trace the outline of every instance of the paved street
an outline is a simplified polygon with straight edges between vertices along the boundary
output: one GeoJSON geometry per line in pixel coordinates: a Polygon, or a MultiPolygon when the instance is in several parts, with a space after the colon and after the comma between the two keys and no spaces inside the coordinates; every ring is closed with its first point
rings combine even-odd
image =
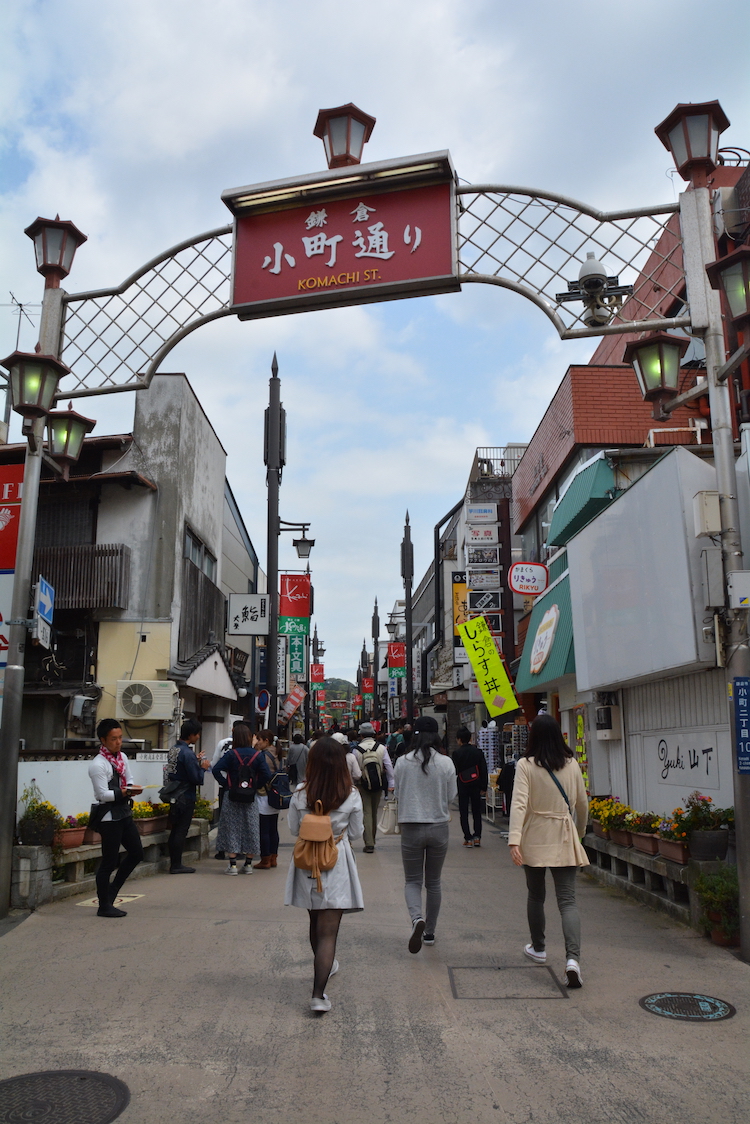
{"type": "MultiPolygon", "coordinates": [[[[568,993],[548,971],[525,961],[524,885],[498,832],[487,824],[482,850],[464,849],[455,813],[437,944],[413,957],[406,948],[410,928],[403,900],[398,839],[384,838],[372,857],[357,852],[367,911],[343,920],[338,952],[341,970],[328,987],[334,1009],[322,1018],[308,1012],[312,961],[306,939],[306,914],[281,906],[290,845],[283,837],[280,868],[230,880],[214,859],[202,862],[196,876],[150,878],[128,884],[137,897],[124,921],[103,921],[77,898],[42,908],[2,937],[2,1077],[56,1067],[109,1071],[126,1082],[133,1095],[122,1124],[146,1124],[262,1121],[266,1124],[338,1124],[419,1121],[513,1124],[656,1122],[746,1124],[750,1086],[746,1052],[750,1023],[750,968],[691,931],[584,878],[579,882],[583,924],[583,990],[568,993]],[[732,1020],[694,1025],[661,1019],[639,1008],[639,997],[659,990],[700,991],[729,1001],[738,1009],[732,1020]]],[[[565,977],[557,909],[548,915],[550,965],[558,981],[565,977]]]]}

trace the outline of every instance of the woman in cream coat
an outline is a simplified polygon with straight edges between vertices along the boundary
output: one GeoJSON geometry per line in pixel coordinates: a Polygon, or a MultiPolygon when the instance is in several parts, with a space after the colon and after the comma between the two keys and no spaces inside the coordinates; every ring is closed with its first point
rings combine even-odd
{"type": "Polygon", "coordinates": [[[566,950],[566,974],[569,987],[582,987],[580,964],[580,920],[575,895],[575,876],[578,867],[588,865],[588,859],[579,839],[587,820],[588,803],[581,771],[554,718],[545,714],[537,717],[531,725],[527,750],[516,766],[508,841],[513,862],[524,867],[528,889],[527,910],[531,941],[523,951],[535,963],[546,964],[544,903],[546,867],[551,869],[561,919],[566,950]]]}

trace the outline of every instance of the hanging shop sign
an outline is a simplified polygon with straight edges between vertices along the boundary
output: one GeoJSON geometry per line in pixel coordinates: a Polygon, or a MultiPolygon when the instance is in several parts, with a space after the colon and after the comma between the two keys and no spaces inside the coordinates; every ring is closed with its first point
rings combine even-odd
{"type": "Polygon", "coordinates": [[[303,685],[297,684],[292,689],[285,700],[282,709],[282,715],[285,719],[289,719],[301,705],[307,695],[303,685]]]}
{"type": "Polygon", "coordinates": [[[353,695],[352,704],[355,707],[361,707],[363,702],[363,696],[360,694],[353,695]]]}
{"type": "Polygon", "coordinates": [[[7,666],[8,636],[7,623],[12,617],[12,604],[14,576],[24,473],[24,464],[0,466],[0,668],[7,666]]]}
{"type": "Polygon", "coordinates": [[[287,683],[287,640],[286,636],[279,635],[277,639],[277,690],[278,694],[282,694],[286,691],[287,683]]]}
{"type": "Polygon", "coordinates": [[[282,574],[280,578],[279,617],[310,617],[310,575],[306,574],[301,575],[282,574]]]}
{"type": "Polygon", "coordinates": [[[325,681],[324,665],[319,663],[312,663],[310,666],[310,679],[311,683],[321,683],[325,681]]]}
{"type": "Polygon", "coordinates": [[[466,549],[466,560],[468,565],[497,565],[499,562],[499,546],[468,546],[466,549]]]}
{"type": "Polygon", "coordinates": [[[241,319],[435,293],[459,291],[456,239],[455,176],[447,151],[410,158],[363,165],[223,192],[222,199],[235,215],[232,306],[241,319]]]}
{"type": "Polygon", "coordinates": [[[544,564],[525,562],[520,562],[512,564],[508,573],[508,583],[511,590],[516,593],[526,596],[537,596],[545,591],[549,582],[549,574],[548,569],[544,564]]]}
{"type": "Polygon", "coordinates": [[[497,524],[497,503],[484,502],[486,503],[466,504],[466,520],[467,524],[497,524]]]}
{"type": "Polygon", "coordinates": [[[467,570],[467,584],[470,590],[474,591],[483,590],[497,590],[500,586],[500,572],[498,567],[493,568],[473,569],[467,570]]]}
{"type": "Polygon", "coordinates": [[[466,571],[452,571],[453,627],[454,635],[458,637],[458,631],[459,625],[465,621],[468,615],[466,571]]]}
{"type": "Polygon", "coordinates": [[[269,599],[267,594],[230,594],[228,609],[228,633],[235,635],[267,635],[269,630],[269,599]]]}
{"type": "Polygon", "coordinates": [[[403,643],[389,643],[387,647],[387,662],[389,679],[404,678],[406,674],[406,645],[403,643]]]}
{"type": "Polygon", "coordinates": [[[361,681],[361,685],[362,693],[371,695],[374,691],[374,677],[362,677],[361,681]]]}
{"type": "Polygon", "coordinates": [[[306,675],[306,648],[307,642],[305,636],[295,635],[289,635],[289,669],[290,675],[300,679],[305,679],[306,675]]]}
{"type": "Polygon", "coordinates": [[[320,705],[324,704],[326,700],[326,691],[323,689],[317,689],[316,694],[316,700],[319,706],[320,705]]]}
{"type": "Polygon", "coordinates": [[[574,734],[574,750],[582,775],[587,794],[590,795],[589,784],[589,769],[586,730],[586,708],[584,704],[573,708],[572,715],[574,734]]]}
{"type": "Polygon", "coordinates": [[[501,593],[498,589],[494,591],[474,592],[469,592],[469,612],[482,613],[486,611],[498,611],[501,607],[501,593]]]}
{"type": "Polygon", "coordinates": [[[280,616],[278,623],[278,634],[284,636],[308,636],[310,629],[310,616],[300,617],[280,616]]]}
{"type": "Polygon", "coordinates": [[[499,540],[498,535],[499,529],[497,524],[491,525],[484,525],[480,524],[476,525],[468,524],[466,528],[466,534],[465,541],[467,546],[480,545],[488,545],[497,544],[499,540]]]}
{"type": "Polygon", "coordinates": [[[544,614],[536,632],[530,656],[530,674],[539,674],[550,656],[560,615],[559,607],[555,603],[544,614]]]}
{"type": "Polygon", "coordinates": [[[472,667],[485,704],[491,717],[518,709],[518,704],[508,674],[497,650],[494,639],[483,617],[478,617],[460,626],[461,639],[472,667]]]}

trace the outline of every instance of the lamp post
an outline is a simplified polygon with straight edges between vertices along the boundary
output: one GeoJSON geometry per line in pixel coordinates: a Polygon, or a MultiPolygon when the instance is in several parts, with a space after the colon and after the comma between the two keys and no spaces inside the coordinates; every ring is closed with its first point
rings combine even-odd
{"type": "Polygon", "coordinates": [[[624,362],[633,365],[644,400],[653,402],[653,419],[664,420],[663,404],[677,396],[679,388],[680,362],[691,342],[686,338],[674,336],[663,332],[658,332],[627,345],[624,354],[624,362]]]}
{"type": "Polygon", "coordinates": [[[371,625],[371,629],[373,644],[373,692],[372,717],[377,720],[379,717],[379,645],[380,623],[377,596],[374,602],[374,607],[371,625]]]}
{"type": "Polygon", "coordinates": [[[410,724],[413,720],[414,700],[413,671],[412,631],[412,588],[414,573],[413,545],[411,539],[409,515],[407,510],[404,528],[404,536],[401,546],[401,575],[404,583],[405,605],[404,617],[405,621],[406,669],[406,685],[407,719],[410,724]]]}
{"type": "Polygon", "coordinates": [[[25,672],[25,647],[27,642],[33,558],[42,459],[45,419],[54,400],[59,377],[70,369],[59,360],[62,330],[62,295],[59,282],[69,273],[77,246],[87,239],[71,222],[38,219],[25,231],[34,242],[38,270],[46,279],[41,315],[38,354],[13,353],[3,363],[9,370],[13,408],[23,416],[23,432],[27,439],[23,490],[14,573],[11,620],[8,624],[8,648],[4,682],[2,724],[0,728],[0,917],[7,916],[10,900],[13,842],[17,793],[18,758],[25,672]]]}
{"type": "Polygon", "coordinates": [[[264,463],[267,469],[266,478],[268,492],[267,505],[267,584],[269,599],[269,623],[267,665],[267,689],[269,693],[269,724],[275,732],[278,722],[278,636],[279,598],[278,551],[279,537],[282,532],[302,532],[302,538],[292,540],[298,555],[302,560],[308,558],[316,540],[305,537],[310,523],[292,523],[279,519],[279,492],[286,455],[286,412],[281,404],[277,357],[274,352],[271,368],[272,375],[269,381],[269,404],[265,412],[264,445],[264,463]]]}

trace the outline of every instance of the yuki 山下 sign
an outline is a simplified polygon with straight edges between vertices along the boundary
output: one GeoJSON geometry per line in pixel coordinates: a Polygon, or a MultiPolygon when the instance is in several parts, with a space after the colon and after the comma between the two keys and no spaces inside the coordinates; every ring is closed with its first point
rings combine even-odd
{"type": "Polygon", "coordinates": [[[347,168],[224,192],[222,197],[235,216],[232,305],[240,318],[252,318],[298,311],[459,290],[456,244],[455,176],[447,151],[421,156],[347,168]]]}

